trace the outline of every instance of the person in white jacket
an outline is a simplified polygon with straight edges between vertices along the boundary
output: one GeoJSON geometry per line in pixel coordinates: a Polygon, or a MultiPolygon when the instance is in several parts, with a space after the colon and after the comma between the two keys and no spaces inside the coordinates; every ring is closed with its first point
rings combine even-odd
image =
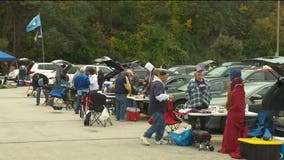
{"type": "Polygon", "coordinates": [[[98,81],[97,77],[96,70],[92,68],[91,68],[88,70],[89,74],[89,78],[90,82],[89,89],[90,87],[90,92],[92,92],[96,93],[99,89],[98,81]]]}

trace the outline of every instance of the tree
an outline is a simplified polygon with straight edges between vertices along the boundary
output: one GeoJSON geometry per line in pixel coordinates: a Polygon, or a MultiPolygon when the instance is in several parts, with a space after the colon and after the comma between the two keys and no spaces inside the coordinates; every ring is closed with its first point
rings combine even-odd
{"type": "Polygon", "coordinates": [[[215,42],[210,47],[211,53],[213,54],[213,58],[219,60],[221,59],[223,63],[224,61],[241,60],[243,57],[242,53],[243,49],[243,46],[242,41],[239,40],[234,37],[230,37],[225,35],[220,34],[220,35],[215,42]]]}

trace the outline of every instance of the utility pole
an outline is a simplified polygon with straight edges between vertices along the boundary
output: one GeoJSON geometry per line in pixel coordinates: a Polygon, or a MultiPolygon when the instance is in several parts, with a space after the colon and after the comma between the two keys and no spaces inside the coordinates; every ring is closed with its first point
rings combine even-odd
{"type": "Polygon", "coordinates": [[[280,0],[278,0],[278,4],[277,15],[277,46],[275,56],[279,56],[279,27],[280,23],[279,25],[280,21],[280,0]]]}

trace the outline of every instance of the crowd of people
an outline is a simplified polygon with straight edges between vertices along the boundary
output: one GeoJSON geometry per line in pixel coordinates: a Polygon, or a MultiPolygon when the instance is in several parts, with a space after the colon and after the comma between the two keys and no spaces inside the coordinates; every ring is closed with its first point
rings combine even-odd
{"type": "MultiPolygon", "coordinates": [[[[117,121],[125,121],[126,115],[126,108],[128,105],[127,96],[131,94],[141,94],[148,95],[149,101],[148,111],[153,120],[153,124],[146,130],[140,138],[145,145],[151,145],[149,140],[155,133],[155,144],[164,144],[168,143],[163,138],[166,124],[164,115],[167,109],[167,103],[173,100],[175,96],[166,93],[165,83],[169,75],[165,70],[157,70],[151,63],[146,63],[145,68],[149,71],[143,89],[139,92],[137,87],[139,80],[132,67],[129,67],[119,74],[114,83],[115,103],[115,117],[117,121]]],[[[222,148],[217,151],[221,153],[228,153],[233,158],[241,158],[239,141],[238,143],[237,139],[243,136],[245,112],[245,96],[244,85],[241,78],[241,72],[239,69],[235,69],[230,72],[231,80],[228,86],[228,93],[227,104],[228,116],[223,137],[222,148]]],[[[197,64],[194,76],[189,83],[186,92],[187,101],[185,105],[189,108],[198,110],[207,109],[209,106],[212,98],[210,92],[210,86],[202,74],[204,67],[202,64],[197,64]]],[[[89,69],[87,75],[82,67],[81,67],[78,74],[74,76],[73,82],[78,96],[74,111],[77,115],[81,106],[81,100],[82,92],[91,92],[95,93],[103,88],[103,73],[100,71],[97,72],[94,68],[89,69]]],[[[204,115],[200,117],[193,117],[189,119],[193,129],[199,129],[206,130],[205,124],[207,120],[204,115]]],[[[34,81],[36,89],[40,92],[41,86],[48,83],[48,79],[40,74],[36,74],[33,81],[34,81]],[[43,82],[39,81],[43,78],[43,82]]],[[[58,69],[56,74],[57,76],[55,84],[60,83],[64,78],[66,73],[63,72],[65,66],[61,66],[62,68],[58,69]]],[[[36,102],[37,106],[40,103],[39,99],[40,95],[36,95],[36,102]]]]}

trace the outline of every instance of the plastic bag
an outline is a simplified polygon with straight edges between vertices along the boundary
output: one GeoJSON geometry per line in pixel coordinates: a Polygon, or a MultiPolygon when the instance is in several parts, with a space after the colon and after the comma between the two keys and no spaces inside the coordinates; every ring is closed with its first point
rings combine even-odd
{"type": "Polygon", "coordinates": [[[108,119],[110,116],[106,107],[105,106],[102,112],[102,113],[99,118],[101,120],[99,121],[104,121],[108,119]]]}
{"type": "Polygon", "coordinates": [[[176,145],[183,146],[190,146],[192,143],[191,137],[192,133],[192,130],[190,129],[186,129],[188,130],[185,130],[181,133],[170,132],[168,133],[169,137],[173,140],[176,145]]]}

